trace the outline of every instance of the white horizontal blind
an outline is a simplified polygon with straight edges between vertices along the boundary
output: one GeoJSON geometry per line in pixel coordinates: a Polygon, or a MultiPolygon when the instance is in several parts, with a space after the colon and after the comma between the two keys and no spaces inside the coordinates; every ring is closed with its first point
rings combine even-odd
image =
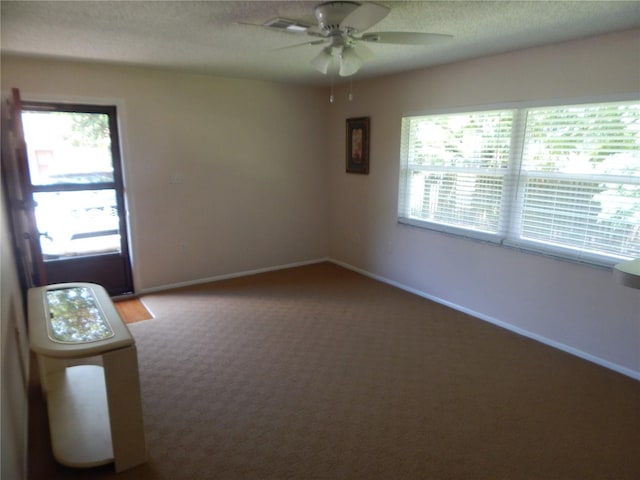
{"type": "Polygon", "coordinates": [[[516,245],[520,247],[593,262],[611,264],[621,260],[640,257],[640,105],[637,101],[601,104],[477,112],[404,118],[402,132],[399,221],[474,237],[516,245]]]}
{"type": "Polygon", "coordinates": [[[400,218],[428,222],[445,227],[467,228],[490,234],[498,234],[501,229],[501,205],[505,181],[509,165],[509,152],[513,111],[499,111],[414,117],[405,118],[403,126],[403,170],[404,182],[402,187],[400,218]]]}
{"type": "Polygon", "coordinates": [[[519,224],[518,239],[536,242],[579,252],[580,257],[608,255],[621,258],[632,258],[640,256],[640,105],[629,103],[606,104],[529,109],[528,113],[520,178],[519,224]]]}

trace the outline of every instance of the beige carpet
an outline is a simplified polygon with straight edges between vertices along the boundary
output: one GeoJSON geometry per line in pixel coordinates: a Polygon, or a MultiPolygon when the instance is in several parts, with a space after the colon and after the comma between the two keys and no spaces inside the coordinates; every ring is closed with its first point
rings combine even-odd
{"type": "Polygon", "coordinates": [[[41,443],[30,459],[32,479],[153,479],[180,480],[219,479],[640,479],[640,382],[615,373],[407,293],[330,264],[321,264],[143,297],[156,319],[129,325],[138,346],[149,461],[143,466],[115,476],[111,467],[78,471],[57,466],[41,443]]]}

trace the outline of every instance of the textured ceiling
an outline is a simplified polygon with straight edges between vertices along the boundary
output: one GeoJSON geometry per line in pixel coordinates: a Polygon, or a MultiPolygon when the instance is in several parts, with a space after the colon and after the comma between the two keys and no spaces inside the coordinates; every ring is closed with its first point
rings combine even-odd
{"type": "MultiPolygon", "coordinates": [[[[313,38],[304,35],[239,24],[243,22],[261,24],[278,16],[316,24],[312,8],[320,2],[296,1],[100,1],[65,2],[67,1],[1,1],[1,48],[3,53],[138,65],[228,76],[317,85],[327,84],[331,79],[315,71],[309,62],[320,50],[322,46],[303,46],[293,49],[275,50],[313,38]]],[[[452,34],[454,39],[429,46],[397,46],[369,44],[373,54],[354,78],[365,78],[590,36],[640,27],[640,1],[584,1],[414,1],[376,2],[391,8],[390,14],[370,31],[409,31],[452,34]]]]}

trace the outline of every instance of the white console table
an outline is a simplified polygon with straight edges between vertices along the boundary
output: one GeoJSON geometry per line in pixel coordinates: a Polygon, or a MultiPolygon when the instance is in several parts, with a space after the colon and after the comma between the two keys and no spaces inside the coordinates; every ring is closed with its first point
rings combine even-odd
{"type": "Polygon", "coordinates": [[[118,472],[140,465],[147,460],[135,340],[119,315],[105,289],[99,285],[86,283],[67,283],[33,288],[28,291],[29,332],[31,348],[38,356],[41,383],[47,402],[53,452],[57,462],[72,467],[93,467],[113,462],[118,472]],[[102,357],[102,365],[70,365],[70,360],[97,356],[102,357]]]}

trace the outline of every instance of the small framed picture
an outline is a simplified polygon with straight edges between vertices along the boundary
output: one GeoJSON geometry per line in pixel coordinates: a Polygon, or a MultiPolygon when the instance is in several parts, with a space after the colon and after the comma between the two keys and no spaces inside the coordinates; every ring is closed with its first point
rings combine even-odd
{"type": "Polygon", "coordinates": [[[352,173],[369,174],[369,149],[370,121],[369,117],[361,117],[359,118],[351,118],[346,120],[346,173],[352,173]]]}

